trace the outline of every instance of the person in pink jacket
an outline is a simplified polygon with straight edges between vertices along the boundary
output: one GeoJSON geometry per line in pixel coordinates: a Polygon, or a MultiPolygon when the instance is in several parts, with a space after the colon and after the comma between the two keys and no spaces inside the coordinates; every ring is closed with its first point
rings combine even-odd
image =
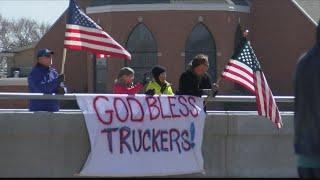
{"type": "Polygon", "coordinates": [[[135,84],[133,83],[134,77],[134,71],[132,68],[128,67],[124,67],[122,68],[121,68],[115,81],[113,88],[113,93],[116,94],[129,94],[131,95],[136,94],[141,90],[142,90],[144,86],[147,83],[141,83],[139,82],[135,84]]]}

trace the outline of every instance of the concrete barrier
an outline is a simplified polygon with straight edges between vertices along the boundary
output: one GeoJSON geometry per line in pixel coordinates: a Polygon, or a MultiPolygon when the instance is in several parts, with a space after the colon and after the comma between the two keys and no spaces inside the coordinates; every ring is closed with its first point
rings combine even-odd
{"type": "MultiPolygon", "coordinates": [[[[83,115],[80,111],[62,111],[54,113],[42,112],[29,112],[25,110],[2,110],[0,113],[0,177],[70,177],[79,172],[84,164],[90,149],[88,136],[83,115]]],[[[205,127],[203,147],[203,153],[205,165],[205,174],[180,175],[179,177],[297,177],[294,153],[293,152],[293,113],[287,112],[282,113],[284,126],[279,132],[269,120],[258,116],[255,112],[210,112],[207,117],[205,127]]]]}

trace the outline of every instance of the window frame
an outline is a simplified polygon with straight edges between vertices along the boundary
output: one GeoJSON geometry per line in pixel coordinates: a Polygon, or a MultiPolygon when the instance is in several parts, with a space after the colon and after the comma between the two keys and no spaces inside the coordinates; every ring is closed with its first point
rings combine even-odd
{"type": "MultiPolygon", "coordinates": [[[[158,64],[158,47],[156,39],[152,32],[144,23],[140,22],[132,28],[131,32],[130,32],[125,45],[126,48],[130,53],[132,57],[131,61],[130,62],[126,61],[124,62],[124,66],[127,66],[132,68],[135,70],[135,74],[139,73],[139,72],[143,71],[143,74],[146,73],[150,74],[151,69],[153,66],[158,64]],[[145,28],[150,36],[148,37],[152,37],[149,39],[152,40],[153,48],[152,50],[141,50],[131,51],[129,46],[129,42],[130,42],[132,36],[139,27],[141,27],[145,28]],[[132,61],[134,61],[135,54],[142,54],[143,57],[145,53],[145,57],[148,54],[150,54],[150,56],[154,56],[154,63],[150,63],[152,64],[148,66],[149,63],[143,63],[143,66],[136,66],[135,63],[132,67],[132,61]],[[144,65],[148,65],[147,67],[144,65]]],[[[135,79],[140,81],[142,80],[139,74],[137,75],[139,76],[135,75],[135,79]]]]}
{"type": "MultiPolygon", "coordinates": [[[[217,78],[217,49],[214,37],[211,31],[210,30],[204,23],[200,22],[200,23],[195,24],[192,29],[187,38],[185,45],[185,60],[184,58],[185,64],[185,69],[187,69],[189,64],[194,56],[195,55],[201,53],[208,55],[209,59],[209,62],[210,66],[208,72],[210,75],[213,81],[215,82],[217,78]],[[208,34],[210,37],[210,45],[211,43],[213,47],[211,48],[210,47],[207,49],[209,50],[201,51],[196,50],[194,51],[188,49],[188,43],[193,44],[189,41],[192,36],[196,28],[200,27],[199,26],[204,28],[204,29],[208,34]],[[210,50],[208,49],[212,49],[213,50],[210,50]],[[189,53],[190,55],[190,56],[188,55],[189,53]]],[[[206,40],[208,39],[206,38],[205,38],[206,40]]]]}

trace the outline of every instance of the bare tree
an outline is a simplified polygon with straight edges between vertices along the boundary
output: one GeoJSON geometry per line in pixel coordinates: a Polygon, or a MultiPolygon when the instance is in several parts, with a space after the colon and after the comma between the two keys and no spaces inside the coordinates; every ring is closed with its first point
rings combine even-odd
{"type": "Polygon", "coordinates": [[[49,30],[50,26],[49,24],[39,23],[34,20],[23,18],[16,20],[8,20],[4,18],[0,15],[0,51],[9,50],[15,48],[24,46],[29,45],[29,44],[40,40],[43,35],[49,30]]]}
{"type": "Polygon", "coordinates": [[[12,23],[10,22],[6,19],[1,16],[1,13],[0,15],[0,51],[8,50],[12,48],[12,46],[13,42],[11,38],[10,39],[11,33],[12,23]]]}
{"type": "MultiPolygon", "coordinates": [[[[10,47],[12,43],[10,37],[10,22],[2,17],[0,13],[0,52],[6,50],[10,49],[12,47],[10,47]]],[[[6,77],[7,73],[7,58],[0,55],[0,78],[6,77]]]]}
{"type": "MultiPolygon", "coordinates": [[[[50,26],[49,24],[39,23],[34,20],[23,18],[16,20],[9,20],[5,18],[0,14],[0,52],[13,50],[15,48],[26,46],[34,42],[35,42],[39,41],[44,34],[49,30],[50,26]]],[[[0,55],[0,78],[5,76],[7,72],[6,73],[7,65],[7,58],[0,55]]]]}

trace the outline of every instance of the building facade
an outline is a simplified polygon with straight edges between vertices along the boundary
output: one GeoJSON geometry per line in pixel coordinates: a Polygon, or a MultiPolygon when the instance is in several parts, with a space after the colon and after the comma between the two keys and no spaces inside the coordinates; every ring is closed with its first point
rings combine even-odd
{"type": "MultiPolygon", "coordinates": [[[[291,0],[271,0],[265,1],[255,0],[138,0],[77,0],[78,5],[108,33],[132,54],[132,61],[127,61],[123,59],[108,58],[100,59],[89,53],[82,51],[76,51],[68,50],[65,67],[66,83],[71,93],[111,93],[114,80],[120,68],[124,66],[129,66],[135,69],[137,80],[141,79],[142,74],[151,70],[154,65],[159,64],[167,68],[167,80],[172,83],[175,90],[178,88],[179,76],[186,68],[192,57],[198,53],[203,53],[209,55],[210,67],[209,72],[215,82],[219,77],[237,45],[242,30],[246,29],[250,31],[249,38],[258,57],[269,84],[275,95],[292,95],[292,80],[295,66],[298,58],[314,44],[316,25],[315,20],[311,18],[297,1],[291,0]]],[[[35,50],[45,47],[55,50],[54,66],[59,70],[61,66],[66,17],[65,12],[56,22],[36,46],[35,50]]],[[[227,81],[222,81],[219,94],[247,94],[246,90],[227,81]]]]}

